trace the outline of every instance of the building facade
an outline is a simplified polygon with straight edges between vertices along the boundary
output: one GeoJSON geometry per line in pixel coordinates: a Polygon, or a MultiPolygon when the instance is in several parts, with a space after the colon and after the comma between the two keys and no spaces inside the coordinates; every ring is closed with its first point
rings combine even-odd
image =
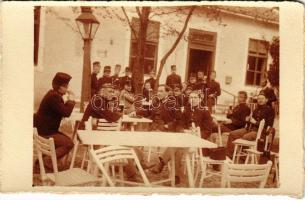
{"type": "MultiPolygon", "coordinates": [[[[205,13],[207,9],[196,9],[189,22],[186,31],[177,47],[168,59],[160,79],[160,83],[165,83],[166,76],[170,73],[170,66],[173,64],[177,65],[177,73],[181,76],[183,81],[187,82],[189,74],[201,70],[208,73],[214,69],[217,73],[217,79],[220,83],[223,91],[218,103],[225,103],[232,102],[231,94],[235,94],[240,90],[245,90],[251,93],[255,93],[265,79],[265,74],[272,59],[268,51],[268,45],[274,37],[279,36],[278,14],[274,11],[272,20],[265,20],[241,9],[242,12],[223,7],[212,19],[205,13]]],[[[40,30],[36,34],[34,55],[35,91],[35,109],[44,95],[51,87],[52,79],[56,72],[61,71],[71,74],[73,78],[70,83],[70,88],[75,92],[77,97],[80,98],[81,90],[83,59],[83,41],[77,30],[75,19],[78,15],[79,8],[67,7],[42,7],[35,11],[35,30],[40,30]]],[[[91,62],[100,61],[102,66],[109,65],[113,68],[115,64],[122,64],[122,75],[126,66],[132,66],[134,59],[134,38],[129,26],[118,17],[108,17],[103,14],[103,10],[95,9],[93,13],[101,23],[92,43],[91,54],[91,62]]],[[[178,33],[182,28],[186,15],[168,14],[170,15],[156,15],[149,26],[144,70],[147,74],[152,69],[158,70],[160,60],[171,47],[178,35],[168,33],[173,26],[178,33]],[[177,23],[175,19],[179,19],[183,22],[177,23]]],[[[137,15],[131,11],[127,11],[129,18],[136,25],[137,15]]],[[[114,9],[114,12],[120,12],[120,9],[114,9]]],[[[263,13],[264,9],[259,11],[263,13]]]]}

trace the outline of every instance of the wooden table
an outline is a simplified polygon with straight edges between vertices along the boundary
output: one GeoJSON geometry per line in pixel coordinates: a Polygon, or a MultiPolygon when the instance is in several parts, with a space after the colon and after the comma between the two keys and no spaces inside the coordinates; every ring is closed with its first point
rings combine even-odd
{"type": "MultiPolygon", "coordinates": [[[[83,144],[92,145],[114,145],[137,146],[144,146],[167,147],[174,147],[185,148],[186,152],[190,148],[215,148],[218,146],[213,143],[190,134],[184,133],[160,132],[143,132],[121,131],[120,132],[104,131],[102,132],[98,131],[79,130],[78,135],[80,139],[83,144]]],[[[194,187],[193,173],[191,169],[190,157],[188,153],[185,153],[185,157],[188,177],[189,187],[194,187]]],[[[171,159],[171,183],[173,187],[175,184],[175,156],[172,152],[171,159]]]]}
{"type": "Polygon", "coordinates": [[[219,146],[223,146],[222,138],[221,133],[222,135],[221,130],[221,124],[229,121],[229,120],[226,116],[225,114],[212,114],[212,116],[217,122],[218,130],[219,142],[219,146]]]}

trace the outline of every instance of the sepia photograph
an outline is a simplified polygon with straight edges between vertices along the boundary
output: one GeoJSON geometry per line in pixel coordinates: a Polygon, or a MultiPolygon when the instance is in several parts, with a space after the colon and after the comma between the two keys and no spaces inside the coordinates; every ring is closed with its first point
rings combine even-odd
{"type": "Polygon", "coordinates": [[[199,5],[177,6],[33,6],[33,28],[34,32],[33,57],[34,68],[33,155],[29,160],[33,160],[32,187],[51,186],[120,187],[216,188],[279,188],[281,183],[279,171],[279,148],[280,91],[279,82],[280,60],[279,7],[232,6],[224,5],[199,5]]]}

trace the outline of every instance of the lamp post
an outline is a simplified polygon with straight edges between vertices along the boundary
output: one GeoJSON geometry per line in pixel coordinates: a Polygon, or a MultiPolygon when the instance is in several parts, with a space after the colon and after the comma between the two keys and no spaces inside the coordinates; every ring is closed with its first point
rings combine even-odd
{"type": "Polygon", "coordinates": [[[84,49],[83,64],[82,85],[81,94],[80,111],[83,112],[84,110],[84,103],[85,101],[89,102],[91,95],[91,60],[90,56],[91,52],[91,42],[93,39],[97,31],[100,24],[98,20],[96,18],[92,13],[91,7],[81,7],[81,13],[76,19],[76,23],[79,31],[84,41],[84,44],[83,51],[84,49]]]}

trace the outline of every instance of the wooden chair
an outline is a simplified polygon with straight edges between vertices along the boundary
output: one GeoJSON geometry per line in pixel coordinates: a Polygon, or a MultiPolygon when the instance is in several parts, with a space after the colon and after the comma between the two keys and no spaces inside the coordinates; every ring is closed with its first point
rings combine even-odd
{"type": "MultiPolygon", "coordinates": [[[[98,167],[102,173],[106,180],[108,184],[112,187],[114,187],[116,182],[119,182],[129,184],[138,185],[151,186],[151,185],[138,159],[136,154],[132,148],[121,146],[108,146],[97,150],[91,149],[90,150],[90,157],[91,155],[93,161],[98,167]],[[115,177],[111,178],[109,174],[110,168],[110,166],[113,162],[118,161],[126,160],[129,159],[133,159],[139,171],[144,183],[139,183],[127,181],[122,180],[121,176],[120,179],[115,179],[115,177]]],[[[120,165],[120,172],[123,172],[123,167],[124,166],[120,165]]]]}
{"type": "Polygon", "coordinates": [[[264,188],[267,181],[270,170],[272,165],[272,161],[268,161],[267,164],[233,164],[227,161],[226,161],[224,165],[224,181],[222,181],[222,187],[231,187],[231,182],[239,182],[243,183],[250,182],[259,182],[259,188],[264,188]]]}
{"type": "MultiPolygon", "coordinates": [[[[201,148],[198,148],[195,154],[196,155],[191,157],[192,159],[192,165],[193,173],[195,170],[194,176],[194,182],[196,182],[200,174],[199,185],[200,189],[203,185],[203,183],[204,179],[210,177],[214,175],[217,176],[223,177],[223,167],[225,160],[214,160],[208,157],[204,156],[203,156],[201,148]],[[218,172],[209,171],[207,170],[208,166],[209,165],[219,165],[220,167],[220,171],[218,172]],[[193,160],[195,156],[195,161],[195,163],[193,160]],[[196,167],[196,172],[195,169],[196,167]]],[[[201,137],[200,131],[200,127],[196,127],[195,131],[197,136],[200,137],[201,137]]],[[[230,158],[228,157],[225,158],[230,161],[230,158]]]]}
{"type": "Polygon", "coordinates": [[[107,120],[103,119],[97,119],[96,126],[97,126],[96,129],[102,131],[120,131],[121,127],[121,123],[122,119],[121,118],[116,122],[108,122],[107,120]]]}
{"type": "Polygon", "coordinates": [[[247,156],[247,153],[243,152],[243,148],[245,147],[253,149],[256,149],[257,147],[257,142],[260,138],[265,125],[265,121],[264,119],[260,121],[259,127],[257,132],[256,139],[253,141],[251,141],[243,139],[237,139],[233,141],[234,146],[235,144],[234,149],[233,157],[232,160],[234,164],[236,160],[238,163],[241,156],[247,156]]]}
{"type": "MultiPolygon", "coordinates": [[[[244,150],[247,154],[245,162],[246,165],[250,160],[252,164],[258,164],[258,158],[264,153],[260,151],[259,152],[257,148],[249,148],[251,149],[246,149],[244,150]]],[[[268,127],[266,131],[267,133],[267,134],[264,140],[265,141],[264,146],[264,151],[269,151],[270,153],[270,149],[272,145],[275,134],[275,129],[271,127],[268,127]]]]}
{"type": "Polygon", "coordinates": [[[41,179],[44,186],[47,181],[51,181],[53,183],[57,186],[71,186],[89,184],[96,183],[100,181],[100,179],[99,179],[91,174],[90,174],[83,170],[78,168],[73,168],[68,170],[62,171],[58,171],[56,154],[55,149],[54,141],[53,138],[46,139],[38,135],[36,129],[34,129],[34,144],[36,152],[38,156],[40,171],[41,179]],[[52,161],[53,173],[46,173],[45,167],[44,166],[43,155],[46,156],[50,156],[52,161]]]}

